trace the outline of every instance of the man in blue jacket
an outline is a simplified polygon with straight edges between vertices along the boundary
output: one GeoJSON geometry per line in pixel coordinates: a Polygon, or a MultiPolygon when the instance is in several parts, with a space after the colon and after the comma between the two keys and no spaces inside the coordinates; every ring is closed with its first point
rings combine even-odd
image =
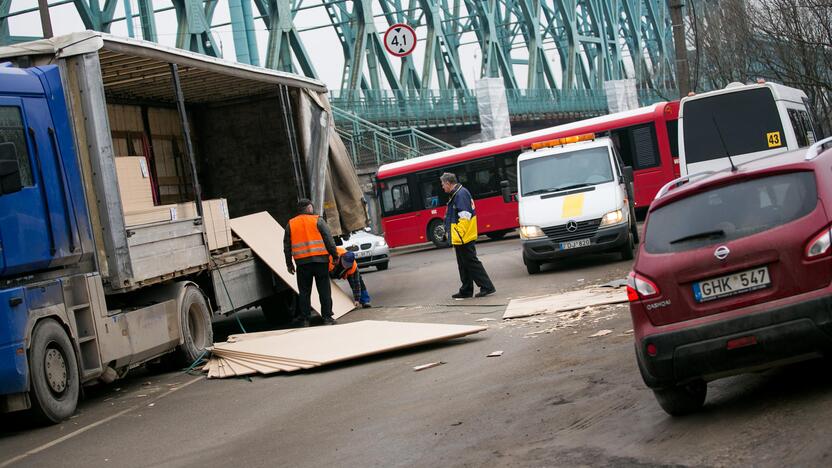
{"type": "Polygon", "coordinates": [[[446,235],[449,236],[455,251],[460,277],[462,284],[458,292],[451,296],[455,299],[469,298],[473,296],[473,286],[475,282],[480,289],[475,297],[483,297],[497,292],[476,253],[475,241],[478,236],[475,204],[469,191],[460,184],[454,174],[445,172],[440,177],[442,188],[449,196],[444,222],[446,235]]]}

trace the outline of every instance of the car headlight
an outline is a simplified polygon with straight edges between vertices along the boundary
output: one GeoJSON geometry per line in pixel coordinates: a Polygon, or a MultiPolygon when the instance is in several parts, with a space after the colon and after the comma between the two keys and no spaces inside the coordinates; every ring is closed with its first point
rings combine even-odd
{"type": "Polygon", "coordinates": [[[386,240],[382,239],[378,241],[376,243],[377,248],[378,247],[383,247],[387,246],[386,240]]]}
{"type": "Polygon", "coordinates": [[[521,239],[532,239],[536,238],[545,237],[545,234],[539,226],[529,225],[525,226],[520,226],[520,233],[521,239]]]}
{"type": "Polygon", "coordinates": [[[610,225],[621,223],[624,219],[624,215],[623,210],[619,209],[605,214],[602,219],[600,224],[601,226],[610,225]]]}

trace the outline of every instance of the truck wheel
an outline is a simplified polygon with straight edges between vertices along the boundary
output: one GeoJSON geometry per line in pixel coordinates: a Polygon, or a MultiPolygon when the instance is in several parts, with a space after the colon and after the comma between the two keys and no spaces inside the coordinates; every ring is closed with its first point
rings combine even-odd
{"type": "Polygon", "coordinates": [[[706,398],[707,390],[707,386],[706,382],[700,380],[685,385],[653,390],[656,399],[664,411],[673,416],[680,416],[698,411],[703,405],[706,398]]]}
{"type": "Polygon", "coordinates": [[[624,244],[621,248],[620,252],[622,260],[632,260],[634,257],[634,240],[633,236],[632,231],[628,231],[627,239],[624,244]]]}
{"type": "Polygon", "coordinates": [[[72,344],[64,329],[54,320],[48,319],[37,324],[32,334],[32,339],[29,351],[29,366],[31,385],[32,414],[38,421],[57,423],[71,416],[75,411],[79,396],[80,383],[76,355],[72,344]]]}
{"type": "Polygon", "coordinates": [[[184,294],[180,310],[180,319],[184,340],[179,350],[179,355],[183,364],[188,365],[195,361],[207,348],[213,344],[213,332],[210,311],[206,299],[199,289],[193,286],[188,286],[184,294]]]}
{"type": "Polygon", "coordinates": [[[436,247],[441,248],[447,247],[449,244],[445,237],[445,230],[443,220],[435,219],[430,222],[428,226],[427,233],[428,238],[436,247]]]}
{"type": "Polygon", "coordinates": [[[261,308],[268,323],[273,326],[282,326],[291,323],[294,317],[295,307],[295,301],[296,295],[293,290],[289,289],[277,293],[262,301],[261,308]]]}

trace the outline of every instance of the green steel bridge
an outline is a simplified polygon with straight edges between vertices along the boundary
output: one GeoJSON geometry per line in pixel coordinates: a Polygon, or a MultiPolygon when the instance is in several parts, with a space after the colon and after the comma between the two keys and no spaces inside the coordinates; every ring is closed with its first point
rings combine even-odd
{"type": "MultiPolygon", "coordinates": [[[[677,96],[673,41],[668,0],[37,0],[0,0],[0,41],[3,45],[42,38],[37,2],[47,5],[57,35],[85,28],[169,44],[200,53],[320,78],[317,70],[336,53],[344,56],[339,86],[330,82],[332,103],[340,110],[336,115],[339,126],[380,133],[379,138],[402,142],[384,132],[396,131],[415,134],[413,129],[477,124],[479,120],[473,81],[481,77],[501,78],[505,87],[512,121],[561,120],[607,113],[604,81],[634,78],[642,105],[677,96]],[[414,27],[419,42],[414,54],[400,59],[387,53],[381,40],[385,29],[400,22],[414,27]],[[329,30],[330,43],[302,40],[322,29],[329,30]]],[[[441,142],[433,142],[433,151],[442,148],[441,142]]],[[[431,151],[425,139],[421,151],[431,151]]]]}

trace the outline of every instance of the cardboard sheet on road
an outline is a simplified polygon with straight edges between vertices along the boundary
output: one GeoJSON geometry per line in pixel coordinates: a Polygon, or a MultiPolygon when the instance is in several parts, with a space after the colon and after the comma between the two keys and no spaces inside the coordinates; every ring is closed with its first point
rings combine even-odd
{"type": "Polygon", "coordinates": [[[503,319],[520,318],[549,313],[555,313],[581,309],[586,307],[627,302],[626,290],[622,288],[591,288],[558,294],[516,299],[510,301],[503,316],[503,319]]]}
{"type": "MultiPolygon", "coordinates": [[[[230,220],[231,228],[273,271],[297,293],[298,291],[296,275],[288,274],[283,248],[284,229],[266,211],[230,220]]],[[[335,318],[341,317],[354,309],[353,300],[337,286],[333,280],[331,286],[333,306],[333,314],[335,318]]],[[[320,300],[316,288],[313,287],[311,301],[313,309],[320,313],[320,300]]]]}
{"type": "Polygon", "coordinates": [[[208,378],[222,378],[240,375],[250,375],[255,372],[262,374],[296,371],[397,350],[460,337],[484,331],[487,327],[477,326],[378,321],[362,321],[341,325],[296,329],[279,333],[266,332],[242,339],[235,337],[233,342],[216,343],[212,350],[212,357],[203,369],[208,372],[208,378]]]}

